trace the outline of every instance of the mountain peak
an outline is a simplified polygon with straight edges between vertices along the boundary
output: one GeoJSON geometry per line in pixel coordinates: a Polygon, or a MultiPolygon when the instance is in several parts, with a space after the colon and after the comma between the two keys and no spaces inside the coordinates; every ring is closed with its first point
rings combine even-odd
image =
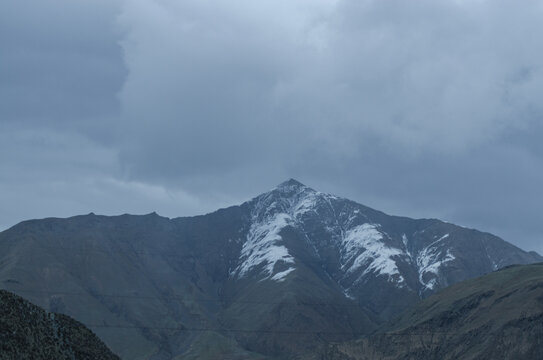
{"type": "Polygon", "coordinates": [[[292,187],[299,188],[306,188],[306,186],[300,182],[295,179],[291,178],[281,183],[277,186],[277,189],[288,188],[294,188],[292,187]]]}

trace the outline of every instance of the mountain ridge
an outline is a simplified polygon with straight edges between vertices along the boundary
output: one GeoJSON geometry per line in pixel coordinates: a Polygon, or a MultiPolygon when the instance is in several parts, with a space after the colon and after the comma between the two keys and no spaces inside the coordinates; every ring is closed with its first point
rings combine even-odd
{"type": "Polygon", "coordinates": [[[198,351],[204,351],[206,341],[219,338],[241,358],[262,357],[295,357],[325,347],[326,342],[353,339],[363,333],[370,333],[412,304],[451,284],[487,273],[505,265],[540,261],[541,257],[526,252],[492,235],[432,219],[414,219],[388,215],[350,200],[319,192],[291,178],[271,190],[240,204],[203,215],[168,219],[157,214],[105,216],[91,214],[64,219],[52,218],[23,222],[0,233],[0,285],[15,293],[28,291],[32,301],[46,308],[55,307],[87,324],[96,324],[96,319],[89,317],[89,308],[101,322],[125,328],[116,332],[101,327],[95,331],[114,350],[126,359],[163,359],[196,355],[193,344],[201,344],[198,351]],[[205,336],[201,333],[182,329],[212,329],[216,336],[205,336]]]}

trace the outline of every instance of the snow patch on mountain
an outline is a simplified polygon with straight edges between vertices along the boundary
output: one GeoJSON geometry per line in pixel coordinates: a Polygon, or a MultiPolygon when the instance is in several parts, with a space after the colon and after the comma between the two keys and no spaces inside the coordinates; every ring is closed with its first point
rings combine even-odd
{"type": "Polygon", "coordinates": [[[296,269],[294,267],[290,267],[290,268],[284,271],[278,273],[271,277],[271,280],[274,280],[280,282],[285,280],[286,276],[290,273],[296,269]]]}
{"type": "Polygon", "coordinates": [[[437,284],[437,277],[439,274],[441,267],[448,262],[455,260],[454,256],[449,249],[444,250],[439,248],[441,242],[449,237],[449,234],[445,234],[435,241],[421,250],[417,256],[416,263],[418,267],[419,277],[419,282],[427,289],[433,290],[437,284]]]}
{"type": "Polygon", "coordinates": [[[250,228],[239,257],[240,265],[232,272],[240,278],[246,276],[249,271],[262,266],[266,278],[277,281],[282,281],[295,268],[291,267],[274,275],[275,265],[279,262],[290,264],[295,263],[286,246],[281,243],[280,231],[287,226],[291,226],[303,228],[303,216],[311,211],[316,213],[320,202],[324,201],[329,202],[332,196],[318,192],[293,180],[289,180],[271,191],[253,199],[249,202],[252,207],[250,228]]]}
{"type": "Polygon", "coordinates": [[[295,220],[300,220],[303,215],[309,212],[316,212],[319,201],[328,200],[334,196],[316,191],[291,179],[281,184],[271,191],[251,200],[252,205],[254,206],[252,214],[254,220],[259,221],[266,217],[279,213],[283,213],[288,215],[295,220]]]}
{"type": "Polygon", "coordinates": [[[449,237],[451,235],[447,233],[448,234],[446,234],[442,236],[437,240],[433,243],[435,243],[439,242],[449,237]]]}
{"type": "MultiPolygon", "coordinates": [[[[256,267],[263,265],[265,274],[275,280],[279,280],[282,278],[275,279],[272,277],[276,263],[280,261],[284,263],[294,263],[294,259],[289,253],[286,247],[278,244],[282,239],[279,232],[285,227],[292,223],[292,217],[284,213],[280,213],[268,218],[266,222],[253,223],[248,233],[247,238],[242,248],[240,256],[242,263],[237,267],[235,271],[240,278],[246,276],[249,271],[256,267]]],[[[283,275],[285,277],[288,273],[283,275]]]]}
{"type": "Polygon", "coordinates": [[[384,243],[384,239],[383,235],[378,229],[376,225],[367,223],[355,227],[347,231],[342,241],[342,268],[346,269],[346,273],[352,273],[365,266],[365,269],[360,278],[369,273],[375,273],[386,276],[399,282],[403,282],[404,278],[400,274],[399,270],[393,257],[404,255],[404,252],[399,249],[388,246],[384,243]]]}
{"type": "Polygon", "coordinates": [[[294,203],[293,214],[294,218],[298,218],[304,214],[311,211],[315,211],[315,207],[317,200],[318,193],[311,193],[306,197],[300,199],[300,201],[295,204],[294,203]]]}

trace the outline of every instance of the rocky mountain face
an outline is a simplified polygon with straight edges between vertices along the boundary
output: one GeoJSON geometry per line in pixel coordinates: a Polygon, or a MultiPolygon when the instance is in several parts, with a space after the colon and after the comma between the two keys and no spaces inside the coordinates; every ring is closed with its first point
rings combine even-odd
{"type": "Polygon", "coordinates": [[[260,196],[245,204],[250,214],[250,226],[246,237],[238,240],[243,243],[239,264],[232,273],[240,279],[250,273],[252,278],[262,278],[279,281],[295,270],[297,263],[315,263],[339,285],[346,297],[355,299],[361,304],[381,314],[392,305],[396,306],[390,292],[405,294],[401,299],[424,297],[440,289],[462,280],[485,274],[510,264],[535,262],[542,259],[539,255],[525,252],[490,234],[464,228],[437,220],[417,220],[387,215],[351,201],[315,191],[293,180],[281,184],[277,189],[260,196]]]}
{"type": "Polygon", "coordinates": [[[457,282],[485,274],[511,264],[525,264],[543,260],[538,254],[525,252],[493,235],[431,219],[416,220],[388,215],[348,200],[316,191],[294,180],[290,180],[245,203],[202,216],[168,219],[157,215],[105,217],[92,214],[65,219],[50,219],[26,221],[0,233],[0,281],[3,287],[28,298],[44,307],[71,315],[91,327],[115,351],[125,359],[188,359],[206,357],[211,345],[221,349],[222,358],[249,359],[298,357],[326,349],[326,342],[354,339],[373,331],[411,305],[437,291],[457,282]]]}
{"type": "Polygon", "coordinates": [[[0,289],[0,360],[48,360],[53,359],[64,360],[119,360],[118,356],[114,355],[95,334],[80,323],[65,315],[49,313],[18,296],[0,289]]]}
{"type": "Polygon", "coordinates": [[[391,326],[377,333],[354,342],[332,345],[325,359],[332,360],[360,360],[381,359],[385,360],[430,359],[509,359],[534,360],[543,358],[543,263],[508,267],[485,276],[454,285],[424,300],[412,310],[407,312],[391,326]]]}

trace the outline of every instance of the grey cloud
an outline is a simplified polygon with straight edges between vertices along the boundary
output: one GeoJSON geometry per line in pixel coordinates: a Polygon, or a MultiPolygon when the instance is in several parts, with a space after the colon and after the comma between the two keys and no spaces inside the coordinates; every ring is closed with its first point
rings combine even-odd
{"type": "Polygon", "coordinates": [[[122,93],[123,121],[130,130],[121,149],[121,160],[132,177],[200,193],[214,191],[232,193],[239,197],[290,176],[336,191],[399,214],[442,217],[509,235],[503,220],[512,212],[520,215],[526,246],[534,246],[533,214],[541,208],[525,190],[535,191],[541,172],[529,170],[542,160],[524,151],[529,145],[507,141],[511,134],[539,128],[541,107],[538,96],[543,87],[541,40],[532,34],[540,32],[541,3],[532,0],[521,7],[510,1],[491,2],[429,1],[342,1],[310,7],[305,3],[280,2],[266,13],[239,1],[227,9],[200,2],[125,3],[122,21],[130,33],[123,43],[130,74],[122,93]],[[270,13],[290,13],[278,23],[270,13]],[[517,181],[510,171],[532,175],[517,181]],[[497,206],[498,198],[511,205],[497,206]],[[511,184],[517,184],[518,191],[510,191],[511,184]]]}
{"type": "Polygon", "coordinates": [[[358,149],[361,142],[387,142],[399,151],[459,153],[499,138],[512,129],[524,126],[541,112],[536,89],[543,88],[543,77],[537,69],[543,61],[541,54],[532,50],[543,45],[538,37],[529,36],[538,22],[536,2],[520,10],[509,1],[498,6],[485,2],[469,3],[417,1],[408,3],[385,1],[339,1],[336,9],[320,9],[304,20],[294,17],[285,20],[286,26],[267,21],[267,15],[238,7],[238,12],[190,2],[175,6],[168,2],[130,5],[124,21],[133,32],[124,45],[131,74],[122,95],[126,121],[141,144],[124,151],[124,157],[140,175],[149,173],[149,157],[159,160],[152,166],[163,163],[168,176],[213,172],[260,161],[283,162],[285,157],[297,157],[318,141],[325,152],[347,154],[358,149]],[[156,17],[151,22],[144,11],[135,12],[131,6],[159,7],[156,17]],[[314,33],[322,35],[317,47],[314,33]],[[302,23],[297,26],[288,24],[288,20],[302,23]],[[523,29],[516,29],[522,18],[523,29]]]}
{"type": "MultiPolygon", "coordinates": [[[[162,11],[161,6],[150,3],[138,3],[130,6],[158,7],[156,17],[150,24],[145,11],[138,12],[136,18],[124,17],[135,33],[124,44],[130,70],[130,76],[122,93],[124,109],[123,118],[130,131],[127,135],[128,146],[122,154],[125,161],[133,166],[137,175],[147,177],[166,173],[169,178],[186,177],[202,174],[211,176],[250,164],[275,161],[274,151],[280,151],[289,132],[297,127],[297,123],[289,124],[289,119],[275,116],[274,92],[278,81],[291,66],[288,52],[275,51],[285,47],[279,34],[266,34],[272,30],[259,26],[256,19],[235,18],[230,22],[210,15],[217,15],[214,4],[198,5],[194,2],[187,2],[182,5],[171,5],[162,11]],[[135,36],[142,32],[147,34],[141,38],[135,36]]],[[[227,9],[222,9],[225,17],[236,16],[227,9]]]]}
{"type": "Polygon", "coordinates": [[[2,52],[0,59],[0,105],[2,122],[26,123],[31,126],[40,125],[50,128],[54,126],[76,128],[79,132],[83,127],[77,128],[83,122],[91,122],[119,115],[119,103],[116,95],[123,83],[126,72],[117,36],[116,16],[119,9],[117,2],[56,0],[44,2],[27,0],[19,1],[9,1],[3,3],[0,15],[0,45],[2,52]]]}
{"type": "MultiPolygon", "coordinates": [[[[543,208],[538,200],[543,171],[541,94],[543,90],[541,20],[543,8],[540,1],[477,1],[314,0],[211,3],[206,1],[128,0],[120,2],[55,0],[53,4],[27,0],[8,3],[0,16],[0,43],[5,52],[0,56],[2,85],[0,103],[4,149],[17,149],[16,157],[0,156],[2,169],[1,183],[5,202],[29,203],[37,210],[27,214],[22,206],[16,218],[59,214],[94,211],[104,213],[157,211],[167,216],[189,215],[240,202],[292,176],[318,189],[342,195],[393,214],[440,218],[499,234],[521,246],[543,252],[538,216],[543,208]],[[35,138],[47,139],[34,146],[35,138]],[[24,196],[26,185],[34,189],[24,196]]],[[[0,215],[5,219],[16,219],[5,209],[0,215]]]]}

